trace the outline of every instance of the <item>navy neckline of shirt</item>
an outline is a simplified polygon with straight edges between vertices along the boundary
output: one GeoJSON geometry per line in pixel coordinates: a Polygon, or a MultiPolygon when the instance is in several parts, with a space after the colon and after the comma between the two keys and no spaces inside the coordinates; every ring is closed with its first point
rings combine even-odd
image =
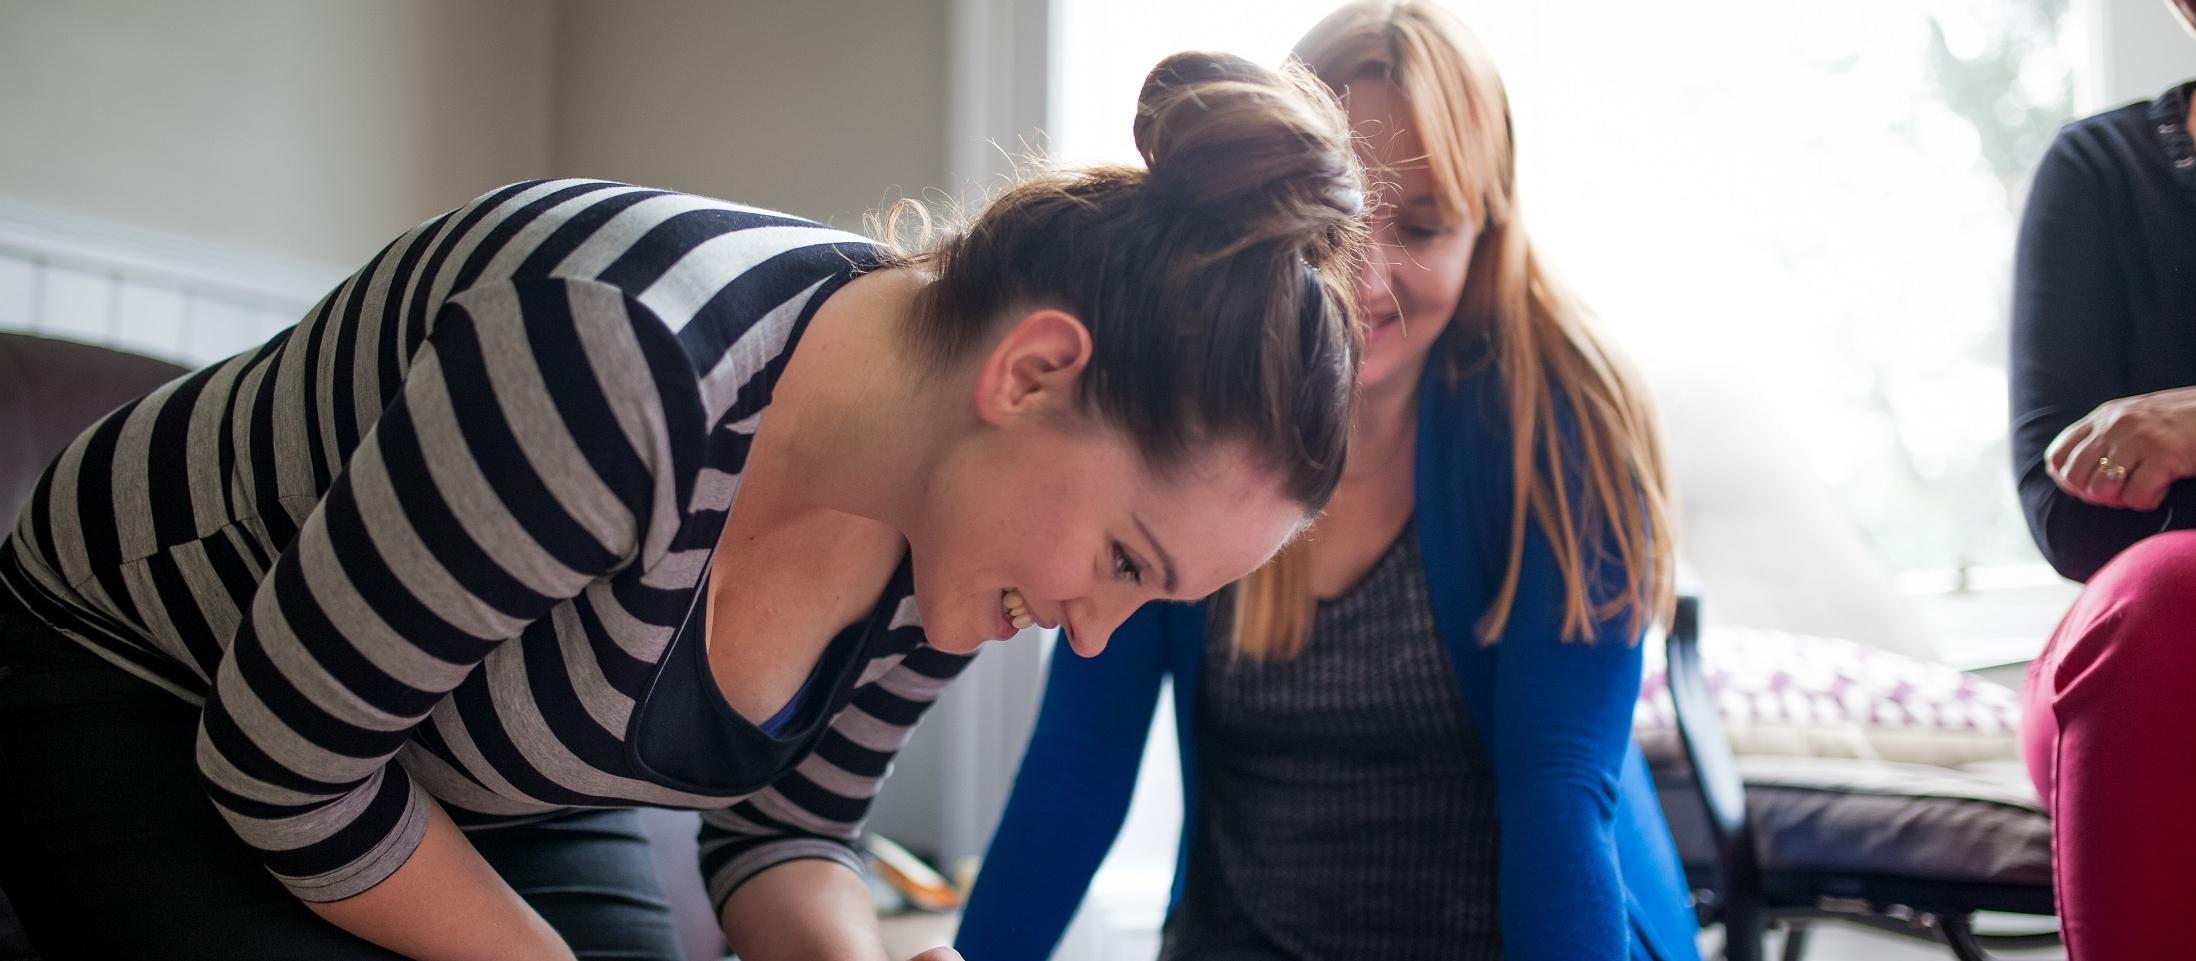
{"type": "MultiPolygon", "coordinates": [[[[841,630],[829,643],[788,707],[768,723],[779,722],[775,730],[767,730],[739,714],[726,702],[710,668],[700,612],[690,617],[666,647],[656,680],[636,710],[631,754],[649,777],[670,786],[706,792],[727,790],[748,791],[764,788],[811,751],[833,718],[851,697],[862,670],[889,631],[890,621],[912,589],[912,556],[905,553],[867,617],[841,630]]],[[[707,597],[708,576],[697,587],[697,597],[707,597]]]]}

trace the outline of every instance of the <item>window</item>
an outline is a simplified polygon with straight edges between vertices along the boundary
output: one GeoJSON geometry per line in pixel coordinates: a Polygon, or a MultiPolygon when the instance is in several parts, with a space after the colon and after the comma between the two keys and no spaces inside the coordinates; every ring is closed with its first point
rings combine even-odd
{"type": "MultiPolygon", "coordinates": [[[[1763,386],[1763,398],[1806,444],[1814,472],[1833,490],[1887,567],[1913,584],[1967,583],[1945,572],[2040,566],[2013,497],[2006,444],[2005,361],[2011,246],[2028,176],[2056,128],[2074,113],[2066,0],[1879,0],[1815,7],[1718,0],[1656,5],[1492,0],[1454,4],[1495,55],[1509,86],[1518,133],[1523,216],[1555,266],[1644,365],[1680,354],[1763,386]]],[[[1328,0],[1278,0],[1250,7],[1165,0],[1068,0],[1060,11],[1052,149],[1066,161],[1133,160],[1129,118],[1142,73],[1167,52],[1204,46],[1278,63],[1296,37],[1333,7],[1328,0]]]]}

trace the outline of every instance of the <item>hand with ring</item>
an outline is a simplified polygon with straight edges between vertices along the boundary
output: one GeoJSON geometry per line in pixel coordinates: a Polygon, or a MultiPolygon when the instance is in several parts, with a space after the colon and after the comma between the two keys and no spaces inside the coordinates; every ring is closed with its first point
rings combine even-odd
{"type": "Polygon", "coordinates": [[[2063,431],[2050,446],[2045,457],[2049,473],[2059,487],[2083,501],[2097,506],[2146,511],[2158,509],[2172,483],[2196,475],[2196,387],[2167,390],[2108,401],[2063,431]]]}

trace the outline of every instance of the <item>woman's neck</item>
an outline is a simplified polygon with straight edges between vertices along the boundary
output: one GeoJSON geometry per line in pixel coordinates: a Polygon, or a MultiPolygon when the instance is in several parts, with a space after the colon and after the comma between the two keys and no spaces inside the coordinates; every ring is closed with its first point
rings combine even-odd
{"type": "Polygon", "coordinates": [[[1419,392],[1415,377],[1395,390],[1366,389],[1353,414],[1347,460],[1342,480],[1311,533],[1310,573],[1313,593],[1320,598],[1336,598],[1360,581],[1394,540],[1414,509],[1415,447],[1419,392]]]}
{"type": "Polygon", "coordinates": [[[826,510],[868,518],[899,529],[923,495],[923,480],[944,436],[955,427],[950,390],[928,389],[925,375],[910,364],[902,333],[912,316],[916,297],[929,278],[912,269],[892,269],[861,276],[830,297],[811,319],[778,382],[742,486],[742,501],[749,492],[772,492],[757,509],[779,517],[826,510]]]}
{"type": "Polygon", "coordinates": [[[1415,441],[1419,391],[1418,378],[1412,376],[1405,382],[1394,383],[1393,389],[1372,388],[1362,391],[1350,428],[1348,462],[1345,467],[1342,484],[1346,485],[1369,479],[1394,469],[1397,463],[1409,460],[1404,454],[1415,441]]]}
{"type": "Polygon", "coordinates": [[[1340,551],[1341,580],[1353,580],[1356,565],[1350,543],[1364,548],[1367,537],[1384,545],[1413,508],[1413,497],[1418,389],[1415,382],[1391,394],[1372,389],[1363,394],[1353,416],[1347,458],[1341,482],[1315,526],[1314,538],[1322,543],[1321,553],[1340,551]]]}

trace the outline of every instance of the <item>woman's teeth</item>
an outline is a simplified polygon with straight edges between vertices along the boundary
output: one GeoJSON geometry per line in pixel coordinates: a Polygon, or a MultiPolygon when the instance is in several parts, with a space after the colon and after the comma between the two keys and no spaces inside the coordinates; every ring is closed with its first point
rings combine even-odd
{"type": "Polygon", "coordinates": [[[1035,622],[1028,609],[1024,599],[1017,590],[1007,589],[1002,594],[1002,609],[1011,625],[1018,630],[1023,630],[1033,626],[1035,622]]]}

